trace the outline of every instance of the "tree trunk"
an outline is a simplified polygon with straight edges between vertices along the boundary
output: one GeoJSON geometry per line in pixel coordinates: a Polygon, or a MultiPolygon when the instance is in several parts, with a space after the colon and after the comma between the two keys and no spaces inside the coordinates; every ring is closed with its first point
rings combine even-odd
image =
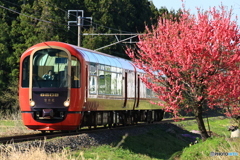
{"type": "Polygon", "coordinates": [[[208,137],[209,139],[209,136],[206,129],[203,119],[202,112],[202,106],[198,106],[195,110],[195,116],[198,126],[199,129],[201,134],[202,140],[205,141],[208,137]]]}

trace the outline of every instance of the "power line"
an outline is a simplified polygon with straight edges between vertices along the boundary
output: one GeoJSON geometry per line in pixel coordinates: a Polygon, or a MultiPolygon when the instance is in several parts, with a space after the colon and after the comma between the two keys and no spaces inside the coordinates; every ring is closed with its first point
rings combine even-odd
{"type": "MultiPolygon", "coordinates": [[[[51,24],[56,24],[62,26],[68,26],[66,24],[62,24],[56,23],[49,21],[43,20],[35,17],[29,16],[27,15],[14,10],[3,6],[1,5],[0,4],[0,8],[3,8],[4,9],[20,15],[22,15],[29,18],[40,21],[51,24]]],[[[21,21],[16,19],[17,18],[14,18],[8,16],[9,18],[14,19],[18,21],[21,21]]],[[[31,23],[28,22],[29,21],[25,21],[23,22],[27,22],[29,23],[28,24],[33,25],[35,24],[31,23]]],[[[62,29],[62,30],[66,28],[56,28],[55,26],[55,29],[62,29]]],[[[76,35],[76,33],[70,30],[70,32],[71,32],[76,35]]],[[[18,5],[16,4],[15,4],[16,6],[18,5]]]]}
{"type": "Polygon", "coordinates": [[[20,15],[22,15],[29,18],[40,21],[48,23],[53,23],[53,22],[40,19],[30,16],[26,15],[27,14],[20,13],[14,10],[8,8],[1,5],[0,4],[0,8],[2,8],[10,11],[16,13],[20,15]]]}
{"type": "MultiPolygon", "coordinates": [[[[131,33],[133,32],[119,30],[114,28],[113,28],[103,25],[93,22],[91,21],[93,20],[84,19],[82,20],[88,22],[97,26],[100,26],[111,30],[121,32],[131,33]]],[[[48,3],[48,5],[50,5],[57,8],[66,13],[67,13],[69,12],[61,8],[54,4],[54,5],[48,3]]],[[[73,15],[76,19],[78,16],[77,15],[69,13],[71,14],[69,15],[73,15]]],[[[132,33],[135,34],[137,33],[132,33]]]]}
{"type": "Polygon", "coordinates": [[[101,47],[97,49],[94,49],[97,51],[110,46],[114,45],[118,43],[120,43],[129,39],[131,39],[138,36],[139,35],[135,35],[133,36],[132,36],[128,38],[124,39],[120,41],[118,41],[114,43],[101,47]]]}
{"type": "Polygon", "coordinates": [[[0,8],[2,8],[17,14],[22,15],[29,18],[39,21],[47,23],[52,24],[63,26],[68,26],[66,24],[56,23],[54,22],[41,19],[31,16],[24,14],[9,8],[5,7],[1,5],[0,4],[0,8]]]}
{"type": "Polygon", "coordinates": [[[15,3],[10,2],[5,0],[1,0],[3,1],[13,5],[16,6],[20,7],[21,6],[15,3]]]}
{"type": "MultiPolygon", "coordinates": [[[[131,39],[141,34],[128,32],[127,31],[123,31],[119,30],[104,26],[105,25],[100,25],[96,23],[92,22],[92,17],[91,19],[91,23],[104,27],[109,29],[114,30],[121,32],[126,32],[124,33],[114,33],[110,34],[104,33],[86,33],[82,35],[115,35],[115,36],[117,40],[118,41],[114,43],[97,49],[98,50],[99,50],[106,47],[119,43],[125,41],[129,39],[131,39]],[[117,36],[118,35],[131,35],[132,37],[127,38],[123,40],[119,40],[117,36]]],[[[0,4],[0,8],[2,8],[8,10],[17,14],[22,15],[29,18],[36,20],[41,21],[46,23],[55,24],[66,26],[66,25],[56,23],[49,21],[43,20],[35,17],[29,16],[25,14],[21,13],[9,8],[5,7],[1,5],[0,4]]],[[[82,17],[77,23],[79,27],[80,25],[81,27],[81,21],[83,20],[88,21],[82,17]]],[[[66,13],[67,13],[66,11],[60,8],[55,5],[54,7],[56,7],[60,9],[62,11],[66,13]]],[[[77,39],[79,39],[78,46],[80,43],[80,38],[77,39]]],[[[78,37],[80,37],[80,33],[78,33],[78,37]]],[[[73,14],[70,14],[68,11],[68,15],[71,15],[73,14]]],[[[69,22],[68,25],[69,27],[69,22]]],[[[80,11],[82,11],[81,9],[80,11]]],[[[75,16],[74,14],[73,16],[75,16]]],[[[78,18],[79,20],[79,17],[78,18]]],[[[83,25],[82,26],[83,28],[83,25]]]]}
{"type": "MultiPolygon", "coordinates": [[[[0,8],[2,8],[17,14],[22,15],[29,18],[44,22],[52,24],[54,24],[62,26],[68,26],[65,24],[55,23],[53,22],[44,20],[30,16],[27,15],[14,10],[3,6],[1,5],[0,4],[0,8]]],[[[55,27],[53,28],[58,29],[64,30],[67,28],[60,27],[62,28],[55,27]]],[[[8,16],[10,18],[18,21],[22,21],[24,20],[19,20],[15,18],[10,17],[8,16]]],[[[33,25],[34,25],[34,24],[27,21],[23,21],[26,22],[28,22],[28,24],[33,25]]],[[[71,31],[69,32],[73,32],[71,33],[76,34],[75,32],[71,31]]],[[[16,6],[20,6],[16,4],[15,4],[16,6]]],[[[8,3],[10,3],[9,1],[8,3]]],[[[13,4],[15,3],[11,3],[13,4]]]]}
{"type": "MultiPolygon", "coordinates": [[[[127,31],[124,31],[113,28],[103,25],[96,23],[86,19],[83,19],[83,21],[90,22],[94,25],[103,27],[111,30],[120,32],[129,33],[138,34],[136,33],[131,32],[127,31]]],[[[30,18],[44,22],[49,23],[58,24],[53,22],[40,19],[30,16],[18,12],[3,6],[0,6],[0,7],[8,10],[18,14],[21,15],[23,15],[30,18]]],[[[61,8],[54,4],[55,5],[53,5],[49,3],[47,4],[54,7],[55,7],[59,9],[67,14],[68,12],[65,10],[61,8]]],[[[19,5],[11,2],[9,2],[5,0],[2,0],[8,3],[12,4],[16,6],[20,6],[19,5]]],[[[72,15],[76,17],[77,19],[77,16],[73,14],[70,13],[70,15],[72,15]]],[[[64,26],[66,25],[63,24],[59,24],[64,26]]],[[[71,25],[69,26],[73,26],[75,25],[71,25]]]]}

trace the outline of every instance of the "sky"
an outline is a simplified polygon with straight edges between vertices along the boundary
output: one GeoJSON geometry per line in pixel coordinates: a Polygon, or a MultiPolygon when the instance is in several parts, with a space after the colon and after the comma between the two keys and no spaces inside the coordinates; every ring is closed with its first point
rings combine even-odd
{"type": "MultiPolygon", "coordinates": [[[[226,7],[231,8],[232,6],[233,12],[233,16],[234,18],[237,14],[239,20],[238,21],[239,26],[240,24],[240,1],[238,0],[184,0],[185,7],[186,9],[190,9],[190,12],[193,14],[197,13],[197,11],[196,7],[198,7],[204,10],[208,10],[210,6],[211,7],[217,6],[221,5],[222,2],[223,6],[228,6],[226,7]]],[[[173,10],[171,9],[177,10],[180,8],[182,8],[182,0],[152,0],[154,4],[158,9],[162,7],[166,7],[169,10],[173,10]]]]}

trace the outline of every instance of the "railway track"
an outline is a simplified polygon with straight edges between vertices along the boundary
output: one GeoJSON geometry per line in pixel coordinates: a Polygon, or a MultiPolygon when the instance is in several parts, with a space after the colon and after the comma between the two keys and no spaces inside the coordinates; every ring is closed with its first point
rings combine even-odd
{"type": "Polygon", "coordinates": [[[62,132],[58,131],[51,133],[41,133],[35,134],[21,135],[5,137],[1,137],[0,140],[0,144],[4,144],[17,143],[36,140],[41,140],[50,139],[58,137],[63,137],[76,135],[84,133],[96,132],[101,130],[108,129],[106,128],[96,128],[94,129],[90,129],[92,130],[87,129],[83,129],[79,131],[70,131],[62,132]]]}
{"type": "MultiPolygon", "coordinates": [[[[104,127],[97,127],[99,128],[87,129],[82,129],[78,131],[65,132],[61,132],[57,131],[52,133],[47,133],[43,134],[41,133],[35,134],[21,135],[5,137],[0,137],[0,144],[7,144],[24,142],[28,141],[41,140],[50,139],[58,137],[64,137],[78,135],[85,133],[94,133],[104,131],[109,129],[110,128],[104,127]]],[[[136,127],[143,127],[147,125],[152,125],[148,123],[140,123],[136,125],[122,126],[118,126],[110,129],[116,130],[119,130],[127,128],[136,127]]],[[[164,120],[159,122],[155,122],[152,124],[170,123],[175,121],[172,120],[164,120]]],[[[192,120],[195,118],[185,118],[185,119],[181,121],[192,120]]]]}

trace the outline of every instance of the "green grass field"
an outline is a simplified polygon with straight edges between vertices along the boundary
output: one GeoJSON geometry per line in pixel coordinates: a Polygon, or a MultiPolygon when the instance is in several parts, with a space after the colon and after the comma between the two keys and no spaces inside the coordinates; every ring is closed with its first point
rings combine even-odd
{"type": "MultiPolygon", "coordinates": [[[[184,133],[190,134],[189,131],[198,130],[197,125],[195,120],[191,120],[171,123],[167,124],[156,124],[156,127],[144,134],[140,134],[133,136],[126,135],[118,138],[122,139],[109,145],[104,145],[96,147],[85,148],[77,151],[70,151],[67,147],[63,152],[51,154],[47,153],[41,148],[34,148],[28,151],[28,153],[23,153],[16,149],[7,155],[10,157],[4,157],[4,154],[0,153],[0,159],[7,160],[12,160],[12,157],[16,157],[20,160],[26,159],[26,156],[30,159],[30,157],[49,160],[65,159],[104,160],[155,160],[164,159],[194,160],[199,159],[210,160],[214,159],[231,160],[240,159],[240,156],[211,156],[210,152],[219,153],[234,153],[240,154],[240,138],[230,138],[230,132],[226,130],[232,124],[231,120],[223,117],[213,117],[209,119],[210,130],[214,133],[214,136],[203,142],[200,139],[198,144],[190,145],[189,139],[181,136],[184,133]],[[157,126],[162,125],[162,127],[157,126]]],[[[22,125],[20,120],[1,120],[0,123],[1,128],[0,135],[9,135],[9,133],[15,134],[15,132],[22,133],[28,130],[22,125]]],[[[207,120],[205,119],[206,125],[207,127],[207,120]]]]}
{"type": "MultiPolygon", "coordinates": [[[[240,142],[240,138],[230,138],[230,131],[228,131],[228,127],[234,122],[229,119],[225,118],[221,117],[213,117],[208,119],[209,125],[210,125],[210,129],[213,133],[212,138],[210,138],[204,142],[201,141],[197,144],[191,146],[185,147],[181,153],[180,159],[185,160],[189,160],[204,159],[208,160],[217,159],[240,159],[240,142]],[[228,153],[237,152],[239,156],[210,156],[210,152],[224,153],[224,154],[228,153]]],[[[190,131],[193,130],[198,130],[198,128],[195,120],[191,120],[193,121],[188,121],[176,122],[173,124],[179,125],[184,128],[190,131]]],[[[206,117],[204,120],[207,128],[208,129],[207,125],[207,123],[208,125],[206,117]]]]}
{"type": "MultiPolygon", "coordinates": [[[[206,117],[204,120],[206,129],[209,131],[209,130],[219,135],[224,136],[228,136],[230,132],[228,131],[228,127],[233,123],[230,119],[219,116],[220,117],[216,117],[208,118],[208,122],[206,117]],[[208,126],[209,123],[209,128],[208,126]]],[[[174,122],[174,124],[180,126],[189,131],[194,130],[198,130],[198,128],[197,124],[195,120],[188,120],[190,121],[174,122]]]]}
{"type": "MultiPolygon", "coordinates": [[[[176,152],[180,151],[190,144],[186,141],[179,141],[178,137],[173,136],[172,134],[166,134],[165,130],[157,129],[156,129],[151,131],[146,134],[134,136],[126,136],[122,137],[122,141],[115,143],[111,145],[105,145],[98,147],[94,147],[87,149],[83,150],[85,159],[102,159],[125,160],[137,160],[168,159],[176,152]]],[[[79,152],[76,152],[76,155],[79,155],[79,152]]]]}
{"type": "MultiPolygon", "coordinates": [[[[210,129],[214,134],[214,136],[203,143],[200,139],[198,144],[190,145],[189,142],[179,137],[178,133],[172,133],[174,134],[167,133],[163,130],[159,129],[153,130],[146,134],[142,135],[127,137],[123,137],[123,142],[118,142],[122,144],[105,145],[98,147],[94,147],[75,153],[75,157],[80,154],[87,159],[97,159],[132,160],[138,160],[145,159],[143,160],[162,159],[179,159],[184,160],[209,159],[240,159],[240,156],[210,156],[210,152],[217,152],[226,153],[235,152],[240,154],[240,138],[233,139],[229,138],[231,133],[227,130],[229,125],[231,125],[231,120],[221,117],[208,118],[210,129]]],[[[184,130],[190,131],[194,130],[198,130],[198,128],[195,120],[188,120],[190,121],[174,122],[175,125],[180,126],[184,130]]],[[[207,119],[205,119],[206,124],[207,126],[207,119]]]]}

